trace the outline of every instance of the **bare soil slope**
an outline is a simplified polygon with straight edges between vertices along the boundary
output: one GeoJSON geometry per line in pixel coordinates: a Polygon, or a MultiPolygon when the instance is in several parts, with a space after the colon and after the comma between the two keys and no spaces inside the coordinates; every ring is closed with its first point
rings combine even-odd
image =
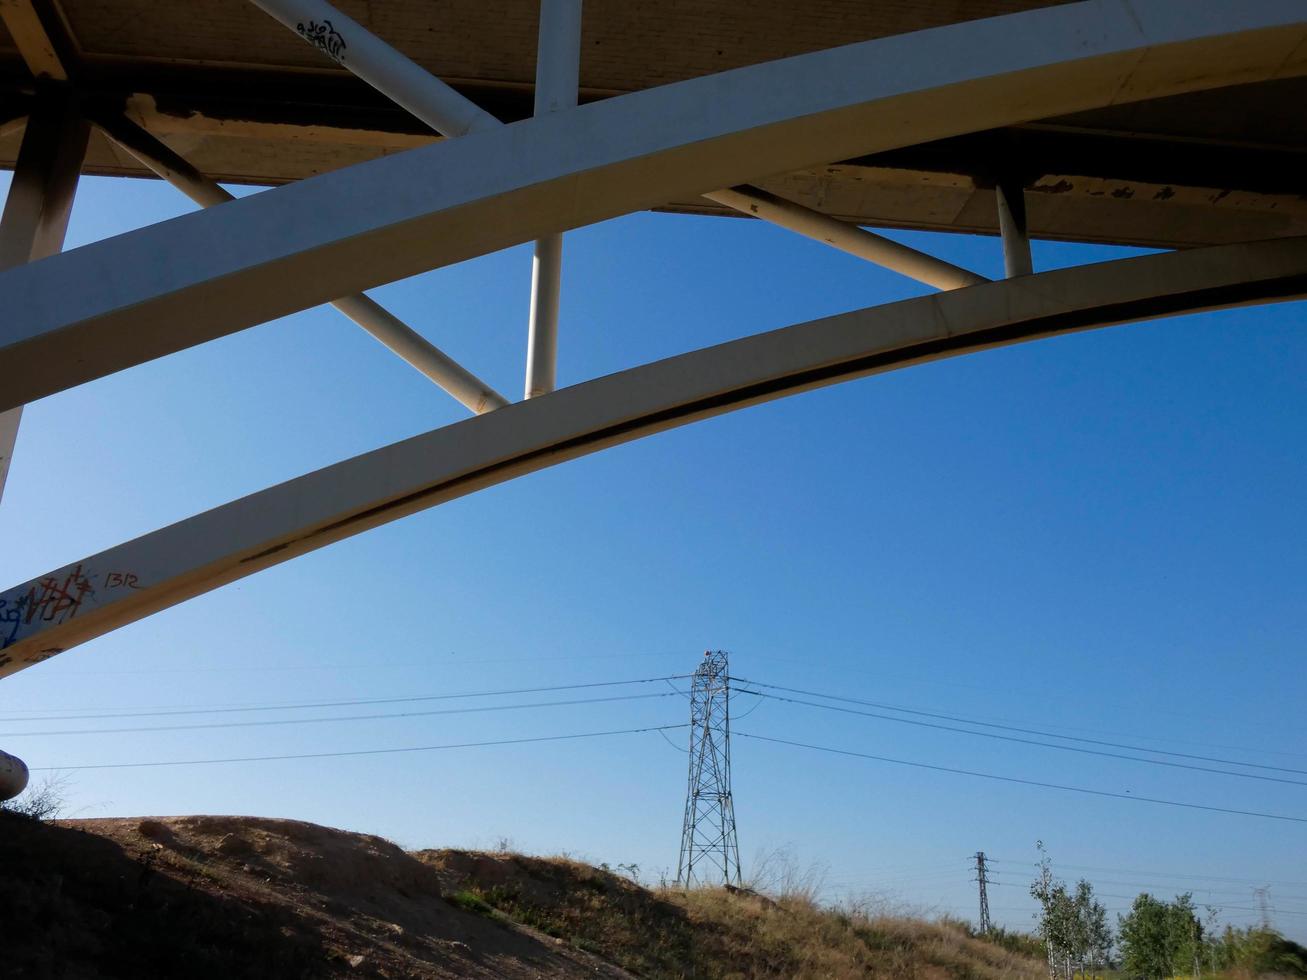
{"type": "Polygon", "coordinates": [[[0,976],[32,978],[279,978],[573,978],[625,978],[630,976],[595,957],[510,922],[466,911],[443,899],[440,875],[387,840],[294,821],[241,817],[189,817],[61,821],[57,827],[0,813],[0,931],[5,936],[0,976]]]}
{"type": "Polygon", "coordinates": [[[54,826],[0,812],[0,976],[31,978],[183,978],[504,978],[708,980],[895,978],[993,980],[1034,980],[1041,975],[1038,961],[1012,954],[949,925],[833,914],[803,901],[780,902],[726,891],[652,892],[608,872],[569,860],[451,851],[405,852],[387,840],[294,821],[241,817],[183,817],[62,821],[54,826]]]}

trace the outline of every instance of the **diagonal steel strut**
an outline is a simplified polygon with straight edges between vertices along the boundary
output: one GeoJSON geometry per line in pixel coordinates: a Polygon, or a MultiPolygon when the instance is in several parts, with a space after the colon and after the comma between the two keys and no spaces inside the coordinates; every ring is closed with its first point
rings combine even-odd
{"type": "Polygon", "coordinates": [[[988,281],[985,277],[857,226],[787,200],[756,187],[742,186],[703,194],[705,198],[756,217],[941,289],[955,289],[988,281]]]}
{"type": "MultiPolygon", "coordinates": [[[[329,301],[331,305],[473,412],[479,414],[508,405],[506,399],[368,296],[357,294],[329,301]]],[[[91,118],[98,128],[155,173],[202,207],[210,207],[236,199],[215,181],[203,175],[187,161],[135,122],[119,114],[92,112],[91,118]]]]}

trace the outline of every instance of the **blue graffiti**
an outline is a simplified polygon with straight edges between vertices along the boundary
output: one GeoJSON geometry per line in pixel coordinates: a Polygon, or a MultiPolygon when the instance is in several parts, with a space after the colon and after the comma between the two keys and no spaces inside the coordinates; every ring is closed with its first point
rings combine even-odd
{"type": "Polygon", "coordinates": [[[4,649],[16,642],[19,629],[24,619],[24,610],[28,603],[31,595],[22,595],[11,603],[8,599],[0,599],[0,649],[4,649]]]}

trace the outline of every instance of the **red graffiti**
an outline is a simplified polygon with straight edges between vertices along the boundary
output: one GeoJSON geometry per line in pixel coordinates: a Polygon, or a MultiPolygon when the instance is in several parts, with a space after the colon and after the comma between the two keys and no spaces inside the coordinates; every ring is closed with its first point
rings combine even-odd
{"type": "Polygon", "coordinates": [[[41,621],[49,623],[60,623],[75,617],[86,595],[95,593],[80,564],[61,580],[53,576],[41,580],[27,591],[25,616],[26,622],[41,621]]]}

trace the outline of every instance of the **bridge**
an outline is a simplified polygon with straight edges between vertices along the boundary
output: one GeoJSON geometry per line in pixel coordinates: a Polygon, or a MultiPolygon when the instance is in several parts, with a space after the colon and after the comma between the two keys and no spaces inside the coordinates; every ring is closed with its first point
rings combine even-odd
{"type": "Polygon", "coordinates": [[[15,169],[0,228],[0,478],[21,461],[23,404],[314,305],[330,303],[466,406],[471,417],[236,500],[0,591],[0,678],[175,604],[346,537],[515,477],[667,429],[802,391],[946,357],[1080,330],[1307,296],[1307,8],[1298,0],[1200,4],[1189,0],[906,0],[896,3],[707,0],[689,7],[666,0],[497,2],[222,0],[196,7],[136,0],[0,0],[0,164],[15,169]],[[555,389],[559,280],[566,231],[643,209],[753,218],[777,224],[932,286],[931,295],[797,324],[555,389]],[[495,391],[365,294],[365,289],[534,240],[531,306],[523,314],[521,399],[495,391]],[[161,177],[200,205],[194,213],[61,253],[69,209],[80,173],[161,177]],[[872,227],[994,234],[1007,276],[995,282],[872,231],[872,227]],[[1044,273],[1032,267],[1030,238],[1152,246],[1154,254],[1044,273]],[[221,183],[278,185],[266,193],[234,200],[221,183]]]}

